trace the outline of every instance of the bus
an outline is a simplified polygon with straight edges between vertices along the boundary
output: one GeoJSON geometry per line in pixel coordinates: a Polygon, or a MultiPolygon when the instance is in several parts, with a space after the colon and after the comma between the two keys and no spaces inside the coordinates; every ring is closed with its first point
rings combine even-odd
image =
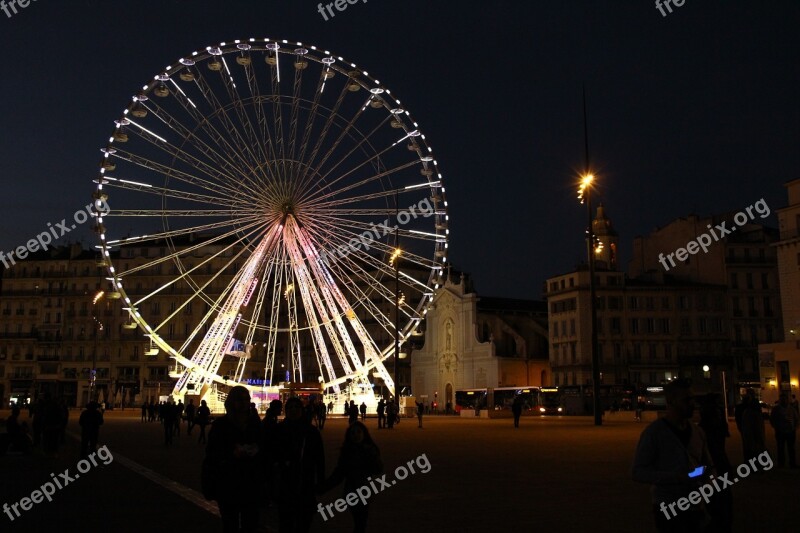
{"type": "Polygon", "coordinates": [[[457,390],[455,395],[457,412],[466,411],[485,412],[484,416],[492,418],[512,417],[511,407],[518,396],[523,403],[523,414],[537,414],[536,407],[542,404],[540,388],[532,386],[508,387],[464,389],[457,390]]]}
{"type": "Polygon", "coordinates": [[[541,415],[561,415],[565,414],[561,393],[557,387],[542,387],[540,390],[540,401],[535,410],[541,415]]]}

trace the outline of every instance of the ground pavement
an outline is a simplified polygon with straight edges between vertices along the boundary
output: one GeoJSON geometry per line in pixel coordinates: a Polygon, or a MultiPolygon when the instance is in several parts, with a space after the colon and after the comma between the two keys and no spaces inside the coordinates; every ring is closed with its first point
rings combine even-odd
{"type": "MultiPolygon", "coordinates": [[[[429,533],[463,533],[493,531],[575,531],[652,532],[648,487],[630,481],[630,465],[639,434],[646,424],[633,422],[630,412],[607,416],[603,427],[594,427],[589,417],[523,418],[520,429],[515,429],[511,420],[426,416],[421,430],[414,419],[405,419],[394,430],[378,430],[375,417],[367,421],[383,458],[389,486],[370,499],[369,531],[429,533]],[[396,468],[413,460],[416,472],[393,484],[396,468]],[[425,464],[424,453],[431,470],[422,474],[425,464]]],[[[52,530],[123,533],[185,530],[197,533],[222,531],[213,507],[199,495],[203,447],[197,443],[197,432],[188,438],[185,423],[171,448],[163,446],[163,427],[158,423],[140,423],[138,411],[107,412],[100,439],[115,458],[108,466],[99,461],[78,478],[77,442],[71,437],[56,459],[40,455],[0,457],[0,503],[13,504],[56,476],[66,471],[72,480],[52,496],[53,501],[38,503],[13,521],[0,513],[0,532],[34,532],[52,530]]],[[[800,521],[795,504],[800,487],[800,471],[775,468],[740,480],[734,487],[736,532],[800,529],[800,521]]],[[[346,419],[330,419],[323,432],[329,473],[333,468],[346,426],[346,419]]],[[[333,510],[335,515],[326,521],[316,515],[313,532],[351,532],[350,514],[333,510]]],[[[740,439],[732,423],[733,438],[728,441],[728,454],[735,466],[741,462],[740,439]]],[[[263,531],[275,531],[275,509],[262,512],[263,531]]],[[[330,504],[342,495],[341,486],[322,497],[323,504],[330,504]]],[[[77,436],[77,409],[71,412],[70,432],[77,436]]],[[[768,447],[774,459],[775,446],[772,431],[768,428],[768,447]]]]}

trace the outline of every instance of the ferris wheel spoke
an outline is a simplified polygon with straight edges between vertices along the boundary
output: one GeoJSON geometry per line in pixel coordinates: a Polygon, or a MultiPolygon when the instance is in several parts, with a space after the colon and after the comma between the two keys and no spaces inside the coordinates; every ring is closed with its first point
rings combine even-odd
{"type": "MultiPolygon", "coordinates": [[[[263,142],[259,139],[251,120],[250,116],[234,82],[229,70],[228,72],[229,76],[225,78],[220,71],[220,75],[228,93],[230,100],[233,104],[238,119],[247,136],[248,141],[244,143],[244,148],[250,153],[256,168],[263,169],[265,164],[269,159],[263,148],[263,142]],[[251,147],[256,147],[258,154],[252,152],[251,147]]],[[[268,172],[262,176],[261,182],[263,186],[267,186],[274,181],[275,176],[270,176],[268,172]]],[[[246,76],[249,78],[252,67],[250,63],[247,63],[244,68],[246,69],[246,76]]],[[[255,108],[257,106],[256,102],[251,100],[255,108]]],[[[223,62],[227,70],[228,68],[227,62],[223,62]]]]}
{"type": "MultiPolygon", "coordinates": [[[[294,161],[298,127],[299,113],[301,99],[302,81],[302,74],[305,68],[297,68],[296,66],[295,71],[291,109],[289,133],[289,159],[294,161]]],[[[302,59],[299,55],[296,60],[297,65],[302,59]]]]}
{"type": "MultiPolygon", "coordinates": [[[[125,277],[131,274],[151,268],[166,262],[172,261],[180,256],[200,250],[207,246],[227,239],[241,232],[264,226],[264,221],[258,217],[252,217],[253,222],[244,226],[238,226],[232,230],[224,233],[216,233],[207,240],[199,241],[196,244],[164,256],[158,258],[153,261],[147,262],[118,273],[118,277],[125,277]]],[[[189,228],[189,232],[185,229],[164,232],[158,235],[148,235],[143,238],[139,237],[131,237],[114,241],[108,241],[107,245],[119,246],[134,245],[139,245],[143,242],[165,240],[172,237],[185,235],[188,233],[195,233],[199,234],[203,230],[197,229],[189,228]]],[[[241,243],[240,239],[232,244],[241,243]]],[[[230,244],[226,250],[231,248],[230,244]]]]}
{"type": "MultiPolygon", "coordinates": [[[[308,115],[304,129],[303,137],[301,141],[301,146],[300,153],[297,160],[302,164],[305,160],[305,156],[308,148],[311,134],[313,130],[314,120],[318,113],[322,92],[326,79],[326,73],[322,71],[318,85],[318,90],[315,92],[313,101],[310,109],[308,115]]],[[[301,185],[296,182],[294,192],[299,192],[301,185]]],[[[307,168],[303,170],[304,175],[308,172],[307,168]]]]}
{"type": "Polygon", "coordinates": [[[109,181],[106,184],[107,187],[122,189],[155,195],[161,197],[170,197],[199,203],[210,204],[227,205],[231,207],[239,207],[238,203],[231,199],[218,196],[213,196],[174,189],[135,182],[131,180],[126,180],[122,178],[105,176],[104,179],[109,181]]]}
{"type": "MultiPolygon", "coordinates": [[[[294,263],[294,273],[297,278],[302,290],[308,290],[308,300],[304,300],[307,316],[312,316],[315,310],[320,316],[320,322],[324,325],[330,341],[338,357],[343,370],[347,374],[352,372],[346,348],[342,345],[344,340],[334,324],[338,312],[335,308],[331,309],[327,300],[323,297],[325,293],[325,286],[317,289],[303,259],[298,243],[293,237],[284,240],[294,263]]],[[[293,220],[289,218],[283,234],[286,235],[293,220]]]]}
{"type": "MultiPolygon", "coordinates": [[[[253,171],[241,157],[237,156],[235,151],[220,132],[216,130],[209,120],[199,114],[194,105],[187,105],[184,97],[178,97],[183,93],[171,92],[175,99],[180,103],[191,119],[195,121],[197,126],[224,151],[225,155],[221,154],[193,131],[165,109],[157,104],[143,104],[147,109],[179,137],[187,142],[201,155],[214,165],[221,167],[227,174],[227,179],[245,178],[249,180],[253,171]]],[[[176,147],[164,139],[147,139],[151,143],[174,156],[173,152],[189,153],[176,147]]],[[[208,163],[202,162],[204,167],[214,168],[208,163]]],[[[189,154],[190,158],[201,162],[194,156],[189,154]]]]}
{"type": "MultiPolygon", "coordinates": [[[[346,123],[346,125],[320,161],[315,167],[320,174],[324,166],[342,142],[350,133],[358,119],[362,116],[367,105],[360,107],[358,112],[346,123]]],[[[375,127],[370,133],[365,136],[363,134],[361,139],[350,151],[345,154],[341,160],[334,165],[332,170],[336,168],[340,163],[361,147],[364,142],[375,132],[379,130],[385,124],[386,120],[384,120],[375,127]]],[[[320,181],[324,181],[326,177],[331,173],[329,171],[320,177],[320,181]]],[[[332,187],[333,183],[326,183],[326,188],[332,187]]],[[[332,119],[337,116],[332,114],[330,118],[332,119]]],[[[314,161],[309,160],[309,166],[314,161]]],[[[318,186],[317,190],[321,190],[318,186]]],[[[309,198],[313,198],[312,194],[309,198]]]]}
{"type": "MultiPolygon", "coordinates": [[[[215,259],[242,242],[247,237],[257,234],[262,231],[258,226],[247,235],[243,235],[237,240],[201,261],[187,270],[182,270],[181,274],[176,278],[169,282],[160,286],[154,291],[144,296],[134,303],[133,306],[138,306],[157,294],[163,291],[169,287],[182,281],[186,282],[191,288],[193,285],[196,290],[193,296],[188,299],[190,300],[204,293],[203,289],[226,270],[229,266],[235,263],[247,250],[247,246],[242,246],[240,250],[235,254],[228,261],[224,268],[217,271],[209,281],[200,288],[192,282],[191,274],[200,269],[206,264],[210,264],[215,259]]],[[[235,275],[233,280],[229,284],[227,290],[235,284],[241,271],[235,275]]],[[[186,254],[186,250],[182,250],[172,256],[174,259],[186,254]]],[[[159,259],[153,264],[158,264],[164,261],[159,259]]],[[[164,325],[163,321],[159,328],[164,325]]]]}
{"type": "MultiPolygon", "coordinates": [[[[105,242],[106,246],[118,246],[139,245],[146,242],[155,242],[174,237],[178,237],[193,233],[201,233],[207,231],[211,231],[229,226],[233,224],[231,221],[226,220],[215,223],[172,230],[151,234],[127,237],[120,239],[110,239],[105,242]]],[[[264,223],[264,220],[256,216],[242,218],[239,222],[245,222],[253,220],[257,223],[264,223]]],[[[241,230],[240,225],[235,225],[234,229],[228,234],[222,235],[232,235],[241,230]]]]}
{"type": "MultiPolygon", "coordinates": [[[[334,192],[333,191],[317,197],[310,201],[310,205],[317,205],[316,202],[327,199],[363,186],[367,184],[417,165],[419,161],[411,161],[367,177],[359,181],[344,187],[334,192]]],[[[349,172],[338,177],[330,185],[334,184],[360,168],[362,164],[349,172]]]]}
{"type": "MultiPolygon", "coordinates": [[[[341,90],[333,107],[329,112],[328,116],[315,144],[313,149],[306,162],[306,169],[299,179],[299,186],[298,190],[301,194],[301,198],[305,196],[306,187],[308,186],[308,180],[313,179],[313,174],[309,172],[320,150],[324,144],[330,130],[334,124],[348,92],[346,82],[341,90]]],[[[324,159],[317,167],[318,168],[324,163],[324,159]]],[[[330,155],[328,154],[325,156],[325,160],[330,155]]],[[[331,154],[332,148],[329,152],[331,154]]]]}
{"type": "MultiPolygon", "coordinates": [[[[409,193],[418,193],[422,188],[429,187],[438,187],[440,182],[432,182],[430,183],[418,184],[409,186],[394,188],[347,197],[330,199],[326,201],[307,205],[313,205],[316,207],[324,207],[326,211],[330,211],[333,206],[345,205],[364,202],[368,200],[399,197],[401,195],[409,193]]],[[[375,209],[375,211],[383,211],[395,213],[394,207],[388,207],[384,209],[375,209]]],[[[356,210],[353,214],[357,214],[356,210]]]]}
{"type": "MultiPolygon", "coordinates": [[[[194,82],[206,102],[213,110],[212,116],[218,120],[235,146],[233,146],[206,117],[201,116],[195,108],[184,106],[185,110],[190,113],[197,123],[227,154],[230,162],[238,161],[245,173],[240,170],[240,174],[250,180],[252,185],[257,188],[257,182],[263,182],[263,175],[259,174],[260,164],[258,158],[252,152],[236,126],[231,119],[228,112],[229,106],[223,106],[216,94],[199,70],[195,74],[194,82]]],[[[219,74],[222,83],[228,90],[232,100],[231,106],[238,112],[237,102],[241,103],[235,95],[231,93],[229,85],[230,81],[220,69],[219,74]]],[[[223,57],[226,72],[230,77],[230,72],[223,57]]],[[[243,128],[247,124],[241,121],[243,128]]]]}
{"type": "Polygon", "coordinates": [[[200,161],[189,157],[185,154],[180,158],[176,151],[171,152],[171,156],[182,161],[201,173],[217,181],[211,181],[148,159],[117,147],[115,151],[114,157],[169,178],[175,178],[187,184],[199,187],[205,190],[213,192],[226,191],[233,195],[237,192],[235,188],[231,188],[226,184],[233,179],[221,174],[211,167],[204,168],[200,161]]]}
{"type": "Polygon", "coordinates": [[[220,216],[227,217],[240,214],[253,214],[257,213],[257,207],[254,206],[248,209],[239,209],[235,212],[232,208],[226,209],[152,209],[130,210],[117,209],[111,210],[104,216],[109,217],[160,217],[164,216],[179,217],[216,217],[220,216]]]}
{"type": "MultiPolygon", "coordinates": [[[[260,141],[258,144],[260,150],[264,157],[263,162],[267,163],[278,159],[271,133],[267,123],[267,119],[264,107],[264,103],[268,98],[262,97],[260,91],[256,77],[255,70],[250,63],[245,68],[247,82],[253,101],[253,106],[260,133],[260,141]]],[[[274,181],[279,180],[278,167],[269,170],[269,174],[274,181]]]]}

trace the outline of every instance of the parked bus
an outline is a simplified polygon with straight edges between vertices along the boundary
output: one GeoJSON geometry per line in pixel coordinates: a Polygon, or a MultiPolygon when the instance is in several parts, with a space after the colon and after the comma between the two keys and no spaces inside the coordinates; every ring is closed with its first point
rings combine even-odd
{"type": "Polygon", "coordinates": [[[523,414],[539,414],[534,409],[542,403],[541,394],[539,387],[527,386],[523,387],[505,387],[456,390],[456,411],[460,413],[462,411],[486,411],[485,415],[492,418],[499,417],[512,417],[511,408],[516,398],[520,397],[523,407],[523,414]]]}

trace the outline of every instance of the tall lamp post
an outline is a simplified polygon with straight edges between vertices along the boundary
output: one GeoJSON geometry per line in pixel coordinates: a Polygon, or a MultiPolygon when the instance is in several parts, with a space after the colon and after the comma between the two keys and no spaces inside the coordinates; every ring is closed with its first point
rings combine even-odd
{"type": "Polygon", "coordinates": [[[584,123],[585,157],[586,168],[580,182],[578,198],[587,205],[588,224],[587,233],[587,249],[589,273],[590,323],[592,378],[594,425],[602,426],[602,411],[600,399],[600,380],[599,357],[597,350],[597,324],[595,278],[595,239],[591,198],[592,185],[595,177],[590,170],[585,90],[584,88],[583,99],[584,123]]]}
{"type": "Polygon", "coordinates": [[[589,272],[590,323],[592,378],[594,424],[598,426],[602,425],[602,412],[599,387],[600,383],[599,356],[597,349],[597,331],[596,293],[595,284],[595,237],[593,227],[591,196],[591,187],[594,177],[591,173],[587,173],[582,177],[579,192],[581,201],[587,205],[588,218],[587,241],[587,249],[589,272]]]}
{"type": "Polygon", "coordinates": [[[390,259],[390,264],[394,265],[395,297],[395,311],[394,324],[395,328],[394,347],[394,377],[395,399],[399,409],[399,393],[398,370],[398,364],[400,347],[399,328],[399,308],[401,304],[399,286],[399,262],[401,250],[396,247],[390,259]]]}
{"type": "Polygon", "coordinates": [[[102,323],[97,319],[96,305],[99,300],[103,298],[105,291],[101,290],[94,296],[92,304],[93,316],[94,342],[94,346],[92,358],[92,367],[90,381],[89,401],[91,402],[96,400],[96,389],[97,355],[98,336],[103,327],[102,323]]]}

